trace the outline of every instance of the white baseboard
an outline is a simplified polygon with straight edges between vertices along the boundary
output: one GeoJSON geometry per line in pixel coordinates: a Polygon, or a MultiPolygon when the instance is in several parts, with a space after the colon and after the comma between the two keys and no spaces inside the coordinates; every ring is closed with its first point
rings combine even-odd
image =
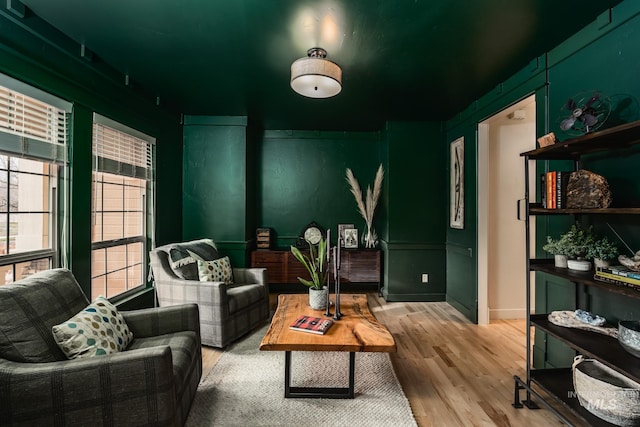
{"type": "Polygon", "coordinates": [[[500,319],[524,319],[526,316],[526,308],[515,308],[513,309],[489,309],[490,318],[491,320],[500,319]]]}

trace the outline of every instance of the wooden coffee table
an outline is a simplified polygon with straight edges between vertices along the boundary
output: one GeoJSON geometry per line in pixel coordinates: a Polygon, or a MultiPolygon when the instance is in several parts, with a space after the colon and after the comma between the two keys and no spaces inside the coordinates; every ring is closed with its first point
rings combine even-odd
{"type": "Polygon", "coordinates": [[[323,335],[291,330],[289,326],[301,315],[324,317],[325,310],[314,310],[308,307],[308,294],[284,294],[278,296],[278,304],[270,326],[260,345],[260,350],[271,351],[285,351],[285,398],[303,397],[308,398],[320,397],[325,398],[354,398],[355,366],[355,352],[396,352],[396,346],[394,338],[384,325],[380,324],[370,312],[365,294],[340,294],[340,303],[341,319],[334,322],[333,326],[323,335]],[[349,352],[349,388],[308,387],[291,387],[291,351],[326,351],[349,352]]]}

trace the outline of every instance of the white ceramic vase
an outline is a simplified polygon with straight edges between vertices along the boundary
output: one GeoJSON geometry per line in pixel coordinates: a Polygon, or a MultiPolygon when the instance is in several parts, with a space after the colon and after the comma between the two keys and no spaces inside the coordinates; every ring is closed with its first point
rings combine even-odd
{"type": "Polygon", "coordinates": [[[567,256],[565,255],[554,255],[554,262],[556,267],[563,268],[567,268],[567,256]]]}
{"type": "Polygon", "coordinates": [[[586,260],[567,260],[567,265],[570,270],[581,271],[589,271],[591,268],[591,262],[586,260]]]}

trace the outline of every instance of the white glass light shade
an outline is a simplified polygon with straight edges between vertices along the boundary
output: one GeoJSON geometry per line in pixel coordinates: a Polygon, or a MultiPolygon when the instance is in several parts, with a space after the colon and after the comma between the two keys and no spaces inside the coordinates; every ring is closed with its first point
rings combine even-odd
{"type": "Polygon", "coordinates": [[[301,95],[312,98],[327,98],[332,97],[340,93],[342,86],[341,87],[342,72],[340,67],[336,64],[323,58],[317,57],[309,57],[299,59],[293,62],[291,66],[291,79],[290,84],[293,90],[301,95]]]}

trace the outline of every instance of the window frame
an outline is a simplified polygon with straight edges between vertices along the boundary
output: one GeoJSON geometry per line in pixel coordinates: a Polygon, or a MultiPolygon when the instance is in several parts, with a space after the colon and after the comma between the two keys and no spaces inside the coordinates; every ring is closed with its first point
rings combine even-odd
{"type": "MultiPolygon", "coordinates": [[[[7,241],[7,254],[0,255],[0,268],[6,269],[9,265],[16,281],[16,269],[20,264],[32,261],[49,260],[49,268],[68,267],[69,220],[68,216],[69,208],[69,139],[73,104],[69,102],[6,75],[0,73],[0,84],[6,102],[0,106],[0,113],[4,114],[10,124],[12,117],[18,117],[19,106],[23,109],[22,122],[27,120],[25,109],[30,108],[40,114],[40,122],[36,116],[29,116],[46,129],[50,127],[51,132],[38,135],[17,126],[0,126],[0,154],[9,158],[22,158],[47,164],[51,168],[48,175],[50,179],[48,189],[49,205],[47,210],[41,212],[49,215],[48,233],[49,237],[49,248],[31,250],[13,253],[9,252],[10,241],[7,241]],[[8,102],[15,99],[15,103],[8,102]]],[[[12,212],[9,205],[4,213],[9,221],[11,214],[18,215],[22,212],[12,212]]],[[[11,193],[9,180],[11,168],[7,164],[8,194],[11,193]]],[[[7,236],[10,236],[10,222],[7,222],[7,236]]]]}
{"type": "MultiPolygon", "coordinates": [[[[95,277],[105,277],[105,282],[109,273],[105,259],[105,272],[98,275],[94,274],[93,255],[94,250],[99,250],[122,246],[126,249],[129,244],[142,243],[142,257],[141,261],[142,283],[132,288],[126,283],[127,289],[120,293],[107,297],[112,301],[120,301],[138,292],[151,286],[148,280],[148,251],[154,244],[155,192],[155,145],[156,139],[135,129],[94,112],[92,132],[92,159],[93,163],[91,203],[92,202],[91,218],[97,215],[95,195],[97,179],[95,173],[105,173],[123,177],[138,178],[145,182],[145,192],[144,199],[141,203],[142,235],[96,241],[94,243],[92,234],[91,249],[92,253],[91,260],[91,292],[93,292],[95,277]],[[118,162],[112,159],[96,156],[96,125],[100,125],[125,134],[145,142],[147,146],[146,161],[146,168],[118,162]]],[[[126,258],[124,270],[131,268],[126,258]]],[[[108,280],[105,284],[105,291],[108,291],[108,280]]],[[[127,210],[123,207],[123,213],[127,210]]]]}

